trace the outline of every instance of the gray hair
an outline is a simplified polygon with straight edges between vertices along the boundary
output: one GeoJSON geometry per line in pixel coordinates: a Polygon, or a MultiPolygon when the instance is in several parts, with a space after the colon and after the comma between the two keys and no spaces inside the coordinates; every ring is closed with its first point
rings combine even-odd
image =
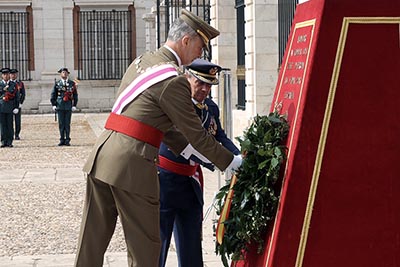
{"type": "Polygon", "coordinates": [[[185,74],[187,77],[188,78],[196,77],[185,67],[184,70],[185,70],[185,74]]]}
{"type": "Polygon", "coordinates": [[[179,18],[175,19],[171,26],[170,31],[169,29],[167,40],[173,41],[176,42],[182,39],[185,35],[189,35],[192,38],[199,35],[184,21],[184,20],[178,17],[179,18]]]}

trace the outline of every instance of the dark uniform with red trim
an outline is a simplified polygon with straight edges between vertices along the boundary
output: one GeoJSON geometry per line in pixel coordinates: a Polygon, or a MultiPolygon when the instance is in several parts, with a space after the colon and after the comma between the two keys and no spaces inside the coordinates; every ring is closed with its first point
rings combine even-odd
{"type": "MultiPolygon", "coordinates": [[[[25,87],[24,83],[20,80],[18,79],[14,79],[13,82],[15,82],[17,90],[18,90],[19,94],[19,104],[18,108],[19,112],[16,114],[14,114],[15,124],[15,138],[16,140],[20,140],[21,123],[22,105],[25,99],[26,94],[25,87]]],[[[10,74],[18,75],[18,70],[16,69],[11,69],[10,72],[10,74]]],[[[11,78],[13,78],[12,75],[11,78]]]]}
{"type": "Polygon", "coordinates": [[[17,114],[18,110],[19,102],[19,94],[15,83],[10,80],[9,81],[10,71],[9,67],[1,69],[2,77],[3,78],[0,82],[0,117],[1,139],[1,147],[13,147],[12,143],[14,135],[13,122],[13,114],[17,114]]]}
{"type": "MultiPolygon", "coordinates": [[[[168,251],[170,244],[172,233],[173,231],[178,257],[179,267],[202,267],[203,263],[201,242],[202,236],[203,204],[204,206],[201,174],[201,170],[198,164],[199,160],[188,160],[181,156],[176,156],[163,142],[160,147],[160,160],[159,169],[160,191],[160,228],[162,245],[160,259],[160,267],[164,267],[166,262],[168,251]]],[[[210,98],[206,98],[200,105],[194,105],[196,112],[200,118],[203,126],[211,136],[214,136],[217,141],[230,151],[236,155],[240,154],[239,150],[227,136],[221,125],[219,117],[219,107],[210,98]]],[[[209,68],[213,68],[216,65],[204,60],[196,60],[188,68],[195,68],[199,71],[205,69],[207,74],[209,68]]]]}
{"type": "MultiPolygon", "coordinates": [[[[60,138],[59,147],[64,145],[69,146],[71,138],[70,137],[70,128],[72,113],[72,111],[76,109],[76,106],[78,102],[78,95],[77,88],[75,82],[67,78],[56,81],[53,87],[50,100],[53,107],[56,107],[56,112],[57,112],[59,128],[60,138]]],[[[69,74],[68,68],[61,68],[58,73],[65,71],[69,74]]]]}
{"type": "MultiPolygon", "coordinates": [[[[107,120],[106,129],[99,137],[84,167],[84,172],[88,173],[86,196],[75,266],[98,267],[103,266],[103,257],[114,231],[117,219],[119,217],[125,234],[129,266],[152,267],[158,266],[160,251],[159,212],[159,184],[156,166],[160,141],[160,132],[163,141],[177,154],[187,150],[188,142],[207,157],[219,168],[223,170],[234,165],[235,157],[204,130],[193,107],[189,85],[185,76],[179,75],[166,78],[151,86],[126,104],[119,113],[115,112],[107,120]],[[140,127],[126,127],[127,122],[133,125],[146,125],[150,132],[146,135],[140,127]],[[148,137],[156,134],[156,138],[148,137]]],[[[124,73],[118,93],[117,107],[119,96],[131,91],[136,81],[158,66],[168,64],[179,70],[179,56],[185,56],[183,64],[187,64],[190,57],[194,56],[193,45],[197,46],[206,37],[210,39],[216,37],[219,32],[191,13],[185,10],[179,19],[172,25],[171,29],[184,22],[201,35],[190,38],[185,34],[185,42],[167,40],[166,44],[183,46],[180,51],[175,51],[170,47],[165,46],[154,52],[150,52],[136,58],[124,73]]]]}

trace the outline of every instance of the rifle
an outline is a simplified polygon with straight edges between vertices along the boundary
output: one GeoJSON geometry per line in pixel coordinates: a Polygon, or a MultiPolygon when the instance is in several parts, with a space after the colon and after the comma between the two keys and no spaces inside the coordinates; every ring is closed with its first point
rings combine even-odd
{"type": "MultiPolygon", "coordinates": [[[[54,87],[56,91],[55,94],[57,100],[58,90],[57,87],[57,81],[55,77],[54,79],[54,83],[55,83],[54,87]]],[[[57,121],[57,110],[54,111],[54,117],[55,115],[54,119],[56,123],[57,121]]],[[[57,101],[56,99],[56,104],[57,106],[57,101]]]]}

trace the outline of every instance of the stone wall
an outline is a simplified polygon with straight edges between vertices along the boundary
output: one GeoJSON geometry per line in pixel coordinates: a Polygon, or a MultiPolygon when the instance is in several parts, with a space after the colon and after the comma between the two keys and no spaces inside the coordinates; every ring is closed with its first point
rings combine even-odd
{"type": "MultiPolygon", "coordinates": [[[[105,80],[101,81],[80,81],[78,85],[78,104],[77,106],[78,112],[109,112],[114,103],[116,94],[118,90],[120,82],[119,80],[105,80]]],[[[24,113],[48,113],[53,112],[51,107],[50,98],[51,92],[55,82],[34,82],[25,82],[26,90],[26,99],[22,107],[24,113]]]]}
{"type": "MultiPolygon", "coordinates": [[[[271,105],[278,75],[278,0],[249,0],[245,1],[245,47],[246,53],[245,64],[246,94],[246,110],[239,110],[234,107],[237,102],[237,78],[236,73],[237,69],[236,42],[236,12],[233,2],[226,0],[219,1],[215,1],[216,5],[212,5],[213,9],[211,14],[216,14],[211,18],[215,19],[214,25],[221,31],[221,35],[216,39],[213,48],[213,61],[219,64],[225,68],[231,69],[232,77],[231,85],[232,101],[232,121],[227,123],[232,126],[232,136],[234,137],[242,135],[243,131],[249,126],[253,117],[257,114],[268,114],[271,105]]],[[[221,90],[220,87],[214,95],[218,101],[218,94],[221,90]]]]}

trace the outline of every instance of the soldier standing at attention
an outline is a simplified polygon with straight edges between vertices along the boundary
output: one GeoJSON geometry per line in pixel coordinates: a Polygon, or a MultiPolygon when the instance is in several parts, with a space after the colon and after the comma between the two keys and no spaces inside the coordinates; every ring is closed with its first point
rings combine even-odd
{"type": "MultiPolygon", "coordinates": [[[[162,243],[159,267],[164,267],[166,262],[168,251],[170,244],[172,233],[173,231],[178,258],[178,263],[180,267],[203,267],[202,246],[202,231],[203,209],[204,202],[203,197],[203,182],[201,168],[197,160],[186,159],[181,156],[177,156],[163,143],[161,143],[159,155],[160,204],[160,219],[161,245],[162,243]]],[[[214,136],[216,140],[235,155],[239,155],[240,151],[226,135],[221,125],[219,117],[219,108],[214,101],[208,98],[212,85],[218,84],[217,74],[221,69],[221,67],[203,59],[197,59],[185,68],[187,78],[191,86],[192,94],[192,101],[197,114],[200,118],[203,126],[210,135],[214,136]]]]}
{"type": "Polygon", "coordinates": [[[16,69],[11,69],[10,72],[10,78],[16,85],[19,95],[19,104],[18,108],[19,112],[16,114],[14,114],[15,122],[15,140],[20,140],[20,136],[19,136],[21,129],[21,117],[22,105],[25,99],[26,94],[24,84],[21,80],[17,79],[18,77],[18,70],[16,69]]]}
{"type": "Polygon", "coordinates": [[[10,68],[4,68],[0,70],[2,74],[2,79],[0,83],[0,118],[1,140],[1,147],[13,147],[12,143],[14,135],[13,122],[13,114],[18,114],[19,99],[19,95],[18,91],[14,82],[10,81],[10,68]]]}
{"type": "Polygon", "coordinates": [[[60,75],[61,79],[55,82],[55,84],[51,93],[51,102],[53,110],[57,112],[59,127],[60,137],[60,141],[58,146],[70,146],[70,128],[72,112],[76,110],[76,106],[78,102],[78,95],[77,88],[75,82],[68,78],[70,72],[69,72],[67,68],[62,68],[57,72],[61,74],[60,75]]]}
{"type": "Polygon", "coordinates": [[[181,154],[188,158],[193,154],[204,155],[221,170],[238,168],[242,161],[241,155],[235,156],[205,131],[194,109],[191,99],[190,85],[179,67],[190,63],[202,55],[203,48],[208,47],[209,40],[219,35],[218,31],[184,8],[180,16],[172,24],[165,45],[156,51],[143,54],[133,61],[123,76],[116,101],[106,122],[105,129],[98,139],[83,169],[88,174],[86,196],[78,245],[75,266],[84,267],[102,267],[104,255],[114,231],[118,215],[122,224],[126,242],[129,266],[148,267],[158,267],[161,247],[159,219],[159,182],[157,172],[158,152],[161,140],[177,154],[181,154]]]}

